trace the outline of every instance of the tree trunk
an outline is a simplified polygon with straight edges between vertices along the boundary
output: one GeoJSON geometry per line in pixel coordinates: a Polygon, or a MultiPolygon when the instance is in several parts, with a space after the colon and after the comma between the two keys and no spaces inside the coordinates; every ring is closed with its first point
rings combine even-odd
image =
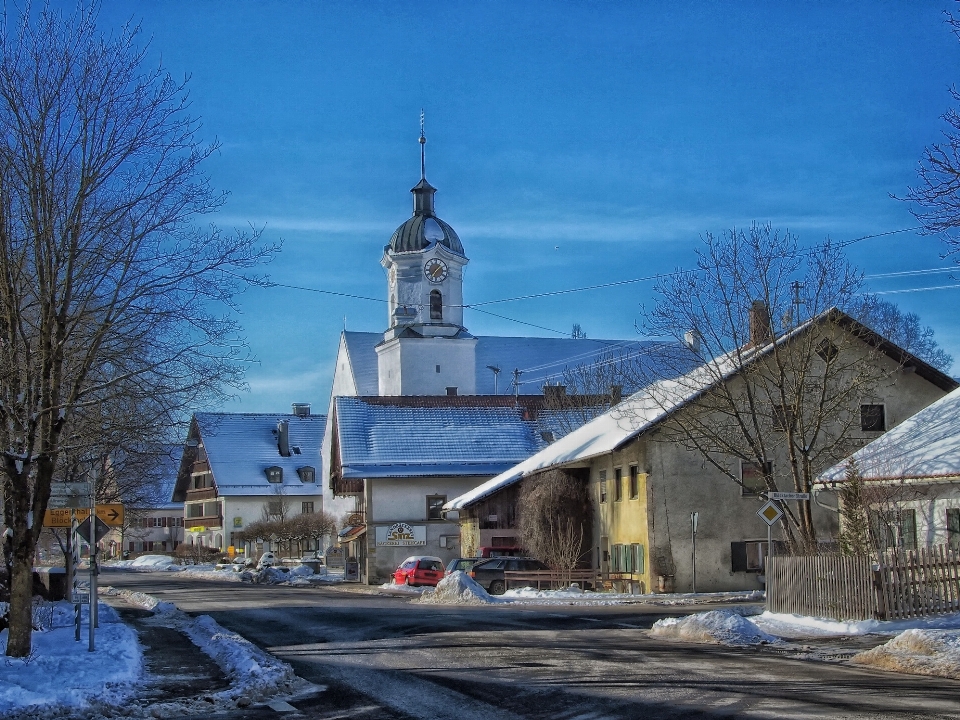
{"type": "Polygon", "coordinates": [[[25,532],[21,542],[14,546],[9,613],[9,623],[6,655],[10,657],[28,657],[31,651],[33,568],[33,544],[30,540],[31,533],[25,532]]]}

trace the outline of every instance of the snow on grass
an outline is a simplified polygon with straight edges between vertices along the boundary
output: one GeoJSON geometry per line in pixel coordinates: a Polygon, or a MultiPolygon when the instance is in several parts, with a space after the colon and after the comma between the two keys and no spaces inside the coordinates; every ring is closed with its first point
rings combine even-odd
{"type": "Polygon", "coordinates": [[[574,584],[569,587],[555,590],[537,590],[531,587],[511,589],[499,597],[507,600],[538,604],[581,604],[600,605],[643,604],[669,606],[703,605],[734,602],[762,602],[764,598],[763,591],[741,591],[706,593],[638,594],[586,591],[574,584]]]}
{"type": "MultiPolygon", "coordinates": [[[[75,641],[73,605],[65,602],[44,603],[39,615],[47,623],[44,630],[32,632],[32,654],[26,659],[3,658],[0,662],[0,717],[13,717],[21,715],[37,718],[58,714],[65,708],[80,709],[119,705],[134,694],[143,675],[143,659],[136,633],[121,622],[113,609],[102,603],[98,605],[99,625],[95,635],[96,653],[88,652],[88,625],[84,619],[80,642],[75,641]]],[[[9,631],[3,630],[0,634],[0,653],[5,652],[9,631]]]]}
{"type": "Polygon", "coordinates": [[[418,596],[422,594],[427,588],[423,586],[416,587],[403,584],[396,584],[391,581],[378,586],[378,590],[395,595],[403,595],[418,596]]]}
{"type": "Polygon", "coordinates": [[[427,588],[416,602],[431,604],[475,605],[491,604],[507,602],[491,595],[472,578],[462,571],[457,571],[442,579],[435,588],[427,588]]]}
{"type": "Polygon", "coordinates": [[[903,632],[884,644],[857,654],[850,661],[856,664],[865,665],[885,670],[955,679],[960,675],[960,630],[948,630],[910,629],[903,632]]]}
{"type": "Polygon", "coordinates": [[[723,609],[699,613],[681,618],[668,618],[657,621],[650,631],[653,636],[690,642],[708,643],[737,646],[778,643],[779,639],[762,631],[757,625],[734,610],[723,609]]]}
{"type": "Polygon", "coordinates": [[[856,636],[871,634],[894,635],[909,629],[960,629],[960,613],[945,614],[905,620],[891,621],[868,620],[860,621],[842,621],[798,615],[764,612],[751,620],[765,632],[782,637],[801,638],[856,636]]]}

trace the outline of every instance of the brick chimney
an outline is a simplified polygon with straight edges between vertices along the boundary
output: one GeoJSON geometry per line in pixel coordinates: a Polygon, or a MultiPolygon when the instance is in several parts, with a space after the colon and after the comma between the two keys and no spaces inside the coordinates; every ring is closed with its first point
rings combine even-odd
{"type": "Polygon", "coordinates": [[[753,347],[763,345],[773,340],[773,334],[768,306],[761,300],[754,300],[749,311],[749,323],[750,343],[753,347]]]}

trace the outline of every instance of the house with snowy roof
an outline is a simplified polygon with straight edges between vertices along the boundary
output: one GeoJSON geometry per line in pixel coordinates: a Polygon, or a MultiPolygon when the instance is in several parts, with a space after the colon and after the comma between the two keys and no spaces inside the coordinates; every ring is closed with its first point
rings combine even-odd
{"type": "MultiPolygon", "coordinates": [[[[725,471],[679,441],[670,424],[682,413],[701,413],[712,390],[723,384],[742,389],[751,377],[745,370],[770,358],[773,350],[803,341],[818,349],[816,363],[840,362],[842,367],[855,367],[854,357],[876,364],[881,381],[866,390],[859,406],[847,409],[851,425],[843,441],[862,446],[958,387],[953,379],[886,340],[843,313],[832,309],[774,340],[760,330],[750,332],[755,342],[676,377],[655,382],[517,465],[445,504],[444,511],[459,514],[464,553],[470,554],[483,528],[515,516],[520,485],[548,471],[559,470],[587,483],[594,504],[593,527],[586,532],[585,561],[615,583],[634,590],[692,589],[695,566],[697,591],[756,589],[763,562],[767,524],[757,515],[769,477],[785,479],[788,460],[780,437],[786,432],[776,412],[763,420],[770,450],[764,469],[731,455],[715,454],[712,460],[725,471]],[[692,514],[697,513],[696,562],[694,566],[692,514]]],[[[836,513],[822,510],[814,515],[818,539],[832,540],[836,531],[836,513]]],[[[705,422],[730,423],[730,417],[717,413],[705,422]]]]}
{"type": "MultiPolygon", "coordinates": [[[[414,554],[438,556],[446,561],[460,555],[460,528],[456,521],[445,517],[442,510],[446,502],[516,464],[563,434],[564,424],[556,411],[545,408],[543,396],[405,396],[337,397],[334,403],[330,476],[335,493],[356,499],[349,525],[341,532],[341,541],[359,564],[361,580],[376,583],[384,582],[405,557],[414,554]]],[[[515,530],[489,538],[489,545],[516,546],[515,530]]]]}
{"type": "MultiPolygon", "coordinates": [[[[880,547],[910,549],[942,545],[960,551],[960,388],[911,416],[882,436],[872,441],[851,455],[865,485],[865,500],[870,510],[875,540],[880,547]]],[[[835,494],[845,484],[849,463],[845,460],[821,474],[813,489],[823,497],[835,494]]]]}
{"type": "Polygon", "coordinates": [[[229,547],[244,548],[249,554],[257,554],[271,547],[245,547],[235,535],[256,520],[322,511],[323,492],[317,480],[321,459],[321,448],[326,416],[310,414],[310,405],[297,403],[291,414],[273,413],[197,413],[193,416],[180,461],[173,501],[183,503],[185,543],[225,550],[229,547]]]}

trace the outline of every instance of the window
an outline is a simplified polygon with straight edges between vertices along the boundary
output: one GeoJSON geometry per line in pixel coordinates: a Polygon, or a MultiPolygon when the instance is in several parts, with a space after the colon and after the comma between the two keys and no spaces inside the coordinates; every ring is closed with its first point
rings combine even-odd
{"type": "Polygon", "coordinates": [[[439,374],[441,371],[441,367],[438,363],[435,367],[435,372],[439,374]]]}
{"type": "Polygon", "coordinates": [[[766,477],[772,474],[772,462],[766,461],[762,466],[756,463],[741,461],[741,494],[744,496],[754,496],[766,491],[767,487],[766,477]]]}
{"type": "Polygon", "coordinates": [[[792,408],[781,405],[773,405],[772,419],[773,429],[779,431],[784,432],[793,428],[795,421],[794,413],[792,408]]]}
{"type": "Polygon", "coordinates": [[[629,494],[630,499],[635,500],[639,498],[639,475],[637,466],[629,466],[629,494]]]}
{"type": "Polygon", "coordinates": [[[267,506],[267,511],[269,516],[276,517],[280,516],[282,513],[282,501],[268,501],[267,506]]]}
{"type": "Polygon", "coordinates": [[[885,549],[894,548],[905,550],[913,550],[917,548],[916,512],[912,509],[905,509],[898,508],[883,513],[875,512],[870,512],[871,528],[871,533],[875,542],[885,549]]]}
{"type": "Polygon", "coordinates": [[[203,517],[203,503],[185,503],[186,517],[189,518],[194,518],[203,517]]]}
{"type": "Polygon", "coordinates": [[[302,483],[315,483],[315,468],[308,466],[297,468],[298,475],[302,483]]]}
{"type": "Polygon", "coordinates": [[[446,502],[446,496],[433,495],[426,498],[427,508],[427,520],[442,520],[442,510],[443,506],[446,502]]]}
{"type": "Polygon", "coordinates": [[[816,351],[819,356],[825,363],[829,364],[836,358],[839,353],[839,348],[827,339],[823,339],[819,344],[816,351]]]}
{"type": "Polygon", "coordinates": [[[949,547],[956,550],[960,549],[960,509],[946,509],[947,529],[947,542],[949,547]]]}
{"type": "Polygon", "coordinates": [[[763,572],[764,564],[767,553],[766,541],[731,542],[731,572],[738,572],[759,573],[763,572]]]}
{"type": "Polygon", "coordinates": [[[192,489],[202,489],[212,487],[212,481],[210,473],[202,473],[193,477],[192,484],[192,489]]]}
{"type": "Polygon", "coordinates": [[[272,466],[265,469],[265,473],[269,483],[283,483],[283,471],[282,467],[276,466],[272,466]]]}
{"type": "Polygon", "coordinates": [[[310,501],[311,502],[301,502],[301,514],[314,514],[314,502],[310,501]]]}
{"type": "Polygon", "coordinates": [[[430,307],[430,320],[442,320],[442,298],[441,293],[437,290],[432,290],[429,297],[430,307]]]}
{"type": "Polygon", "coordinates": [[[883,404],[866,404],[860,406],[861,420],[861,427],[862,431],[880,432],[885,431],[885,410],[883,404]]]}
{"type": "Polygon", "coordinates": [[[454,386],[449,386],[445,388],[447,396],[458,396],[458,387],[454,386]]]}
{"type": "Polygon", "coordinates": [[[601,470],[599,473],[599,491],[600,503],[606,503],[607,499],[607,474],[606,470],[601,470]]]}
{"type": "Polygon", "coordinates": [[[622,501],[622,468],[614,468],[614,500],[618,502],[622,501]]]}

